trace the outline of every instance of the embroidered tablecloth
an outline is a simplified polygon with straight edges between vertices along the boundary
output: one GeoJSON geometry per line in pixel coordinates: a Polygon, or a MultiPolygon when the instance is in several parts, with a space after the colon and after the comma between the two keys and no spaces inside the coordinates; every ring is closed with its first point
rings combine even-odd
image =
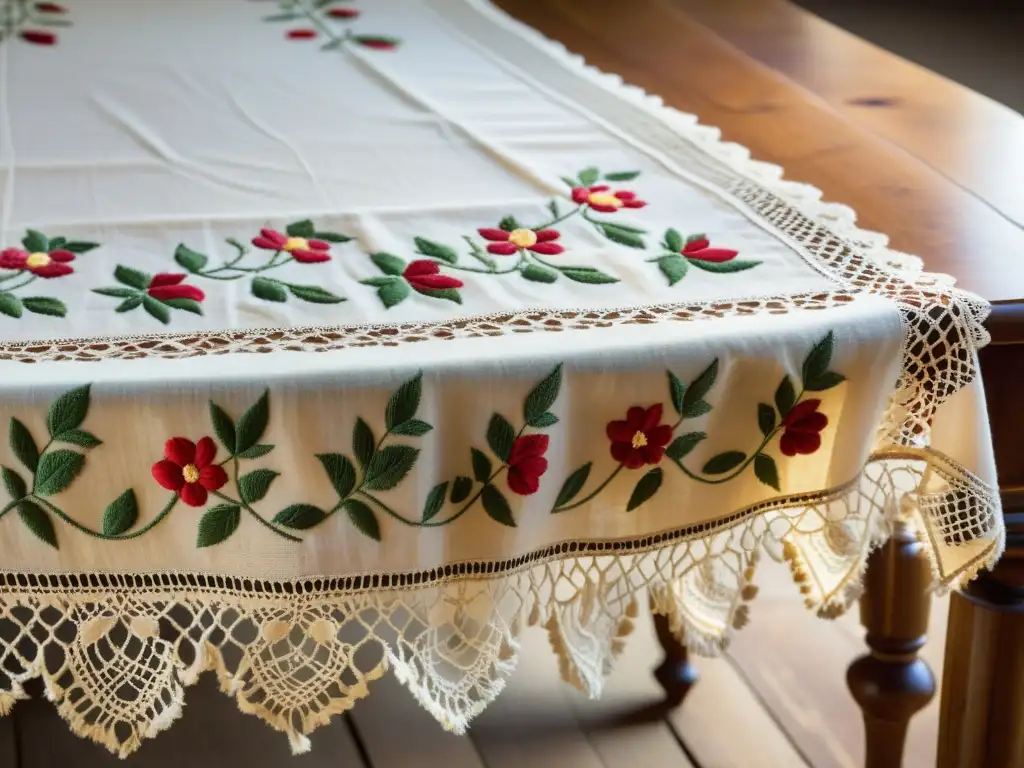
{"type": "Polygon", "coordinates": [[[853,214],[719,139],[717,132],[586,65],[479,0],[0,1],[0,418],[9,436],[0,447],[0,713],[7,713],[35,676],[74,729],[125,756],[181,714],[185,687],[210,670],[241,706],[287,734],[297,752],[310,747],[306,734],[372,691],[372,680],[390,668],[446,727],[459,731],[499,693],[514,667],[523,626],[546,626],[566,680],[596,696],[642,605],[664,615],[690,648],[713,653],[747,620],[761,555],[787,559],[809,609],[833,616],[855,600],[866,556],[897,518],[913,520],[927,546],[938,588],[955,588],[1000,555],[1003,532],[976,357],[986,305],[854,225],[853,214]]]}

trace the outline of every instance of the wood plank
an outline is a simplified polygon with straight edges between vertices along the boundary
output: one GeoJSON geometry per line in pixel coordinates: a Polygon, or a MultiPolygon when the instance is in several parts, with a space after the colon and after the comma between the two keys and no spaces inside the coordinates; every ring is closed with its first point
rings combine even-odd
{"type": "Polygon", "coordinates": [[[1024,167],[1024,118],[1010,108],[860,38],[784,0],[672,0],[691,18],[754,58],[816,94],[843,116],[901,147],[968,190],[986,200],[1006,216],[1024,227],[1024,199],[1019,190],[1019,169],[1024,167]]]}
{"type": "MultiPolygon", "coordinates": [[[[285,735],[267,726],[262,720],[239,711],[234,701],[220,692],[214,676],[207,674],[186,693],[186,706],[182,717],[168,730],[144,742],[131,761],[146,768],[181,768],[185,766],[215,766],[219,768],[239,768],[257,765],[263,768],[286,768],[296,764],[285,735]]],[[[13,711],[14,722],[19,732],[21,748],[21,768],[44,768],[80,766],[92,768],[123,768],[125,763],[98,744],[75,736],[50,703],[42,698],[19,702],[13,711]]],[[[362,760],[343,717],[337,717],[311,735],[312,752],[300,758],[303,768],[369,768],[362,760]]],[[[5,767],[13,764],[0,762],[5,767]]]]}
{"type": "Polygon", "coordinates": [[[447,731],[425,710],[420,707],[408,690],[395,679],[393,675],[389,674],[370,684],[370,695],[356,704],[350,715],[373,768],[473,768],[486,768],[470,738],[457,736],[447,731]]]}
{"type": "MultiPolygon", "coordinates": [[[[931,270],[955,274],[962,286],[993,300],[1024,297],[1024,259],[1007,258],[1007,254],[1024,252],[1024,229],[911,154],[853,121],[782,74],[762,64],[687,16],[672,0],[545,0],[497,0],[498,4],[523,21],[563,43],[595,65],[664,98],[667,104],[698,115],[704,123],[721,127],[725,138],[749,146],[755,158],[783,165],[788,178],[813,184],[823,190],[827,199],[853,206],[865,227],[887,233],[896,249],[920,255],[931,270]]],[[[972,145],[976,157],[990,150],[985,141],[972,145]]],[[[852,78],[859,70],[858,61],[847,63],[852,78]]],[[[990,128],[981,123],[975,134],[984,136],[990,128]]],[[[997,155],[994,162],[1005,163],[1007,157],[997,155]]]]}

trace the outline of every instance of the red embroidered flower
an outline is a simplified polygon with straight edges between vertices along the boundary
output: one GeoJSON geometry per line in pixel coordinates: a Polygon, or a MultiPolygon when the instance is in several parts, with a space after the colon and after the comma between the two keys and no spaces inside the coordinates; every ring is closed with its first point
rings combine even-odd
{"type": "Polygon", "coordinates": [[[57,41],[57,36],[50,32],[35,30],[24,30],[19,33],[20,37],[27,42],[38,45],[54,45],[57,41]]]}
{"type": "Polygon", "coordinates": [[[633,192],[624,190],[611,192],[608,185],[597,185],[588,187],[577,187],[572,190],[572,199],[579,204],[585,204],[593,210],[604,213],[613,213],[621,208],[641,208],[646,205],[646,201],[638,200],[633,192]]]}
{"type": "Polygon", "coordinates": [[[60,14],[66,13],[66,9],[62,6],[51,2],[39,2],[35,3],[35,10],[41,13],[60,14]]]}
{"type": "Polygon", "coordinates": [[[196,444],[184,438],[176,437],[168,440],[165,445],[165,459],[152,465],[152,473],[157,482],[166,489],[177,492],[182,501],[190,506],[197,507],[203,506],[207,501],[209,492],[218,490],[228,482],[228,476],[223,468],[212,463],[217,451],[216,445],[210,437],[204,437],[196,444]]]}
{"type": "Polygon", "coordinates": [[[160,273],[153,277],[147,290],[148,295],[160,300],[173,299],[190,299],[200,303],[204,300],[205,294],[200,288],[193,286],[180,284],[186,279],[187,275],[180,273],[160,273]]]}
{"type": "Polygon", "coordinates": [[[463,282],[451,276],[440,274],[440,267],[436,262],[424,259],[411,262],[404,270],[402,276],[416,289],[429,291],[459,288],[463,286],[463,282]]]}
{"type": "Polygon", "coordinates": [[[707,238],[701,238],[687,243],[681,252],[687,258],[710,262],[723,262],[730,261],[738,255],[738,251],[729,249],[711,248],[707,238]]]}
{"type": "Polygon", "coordinates": [[[301,263],[317,263],[329,261],[332,256],[329,252],[330,244],[322,240],[297,237],[291,237],[272,229],[265,228],[261,230],[261,235],[252,239],[253,245],[262,249],[288,252],[297,261],[301,263]]]}
{"type": "Polygon", "coordinates": [[[647,464],[653,465],[660,462],[671,439],[673,431],[670,425],[660,423],[663,411],[661,403],[647,408],[636,406],[630,407],[624,421],[612,421],[607,426],[607,435],[611,442],[611,454],[614,459],[630,469],[635,469],[647,464]]]}
{"type": "Polygon", "coordinates": [[[782,421],[782,425],[785,430],[780,441],[780,448],[783,454],[790,457],[800,454],[811,454],[817,451],[821,445],[821,431],[828,425],[828,419],[826,415],[818,411],[821,401],[817,399],[813,399],[800,402],[792,408],[782,421]]]}
{"type": "Polygon", "coordinates": [[[356,18],[360,13],[359,9],[349,8],[333,8],[327,11],[327,15],[333,18],[342,19],[349,19],[356,18]]]}
{"type": "Polygon", "coordinates": [[[483,238],[492,242],[487,248],[488,252],[498,255],[512,255],[522,249],[528,250],[545,255],[556,255],[563,252],[564,248],[553,241],[558,239],[561,235],[558,231],[550,229],[544,229],[536,231],[524,228],[519,228],[509,231],[498,229],[485,228],[477,230],[483,238]]]}
{"type": "Polygon", "coordinates": [[[531,495],[538,491],[540,477],[548,470],[548,461],[544,456],[549,446],[549,436],[545,434],[519,436],[515,441],[506,462],[509,468],[508,477],[508,487],[515,493],[519,495],[531,495]]]}
{"type": "Polygon", "coordinates": [[[47,278],[53,278],[71,274],[74,270],[68,263],[75,259],[75,255],[70,251],[59,249],[48,252],[29,252],[24,250],[11,248],[0,251],[0,268],[11,270],[27,270],[38,277],[47,278]]]}
{"type": "Polygon", "coordinates": [[[286,35],[290,39],[296,39],[300,40],[317,38],[317,31],[309,28],[304,28],[300,29],[289,30],[286,35]]]}
{"type": "Polygon", "coordinates": [[[373,36],[363,36],[361,35],[354,38],[355,42],[364,47],[379,50],[394,50],[398,45],[398,40],[392,38],[373,36]]]}

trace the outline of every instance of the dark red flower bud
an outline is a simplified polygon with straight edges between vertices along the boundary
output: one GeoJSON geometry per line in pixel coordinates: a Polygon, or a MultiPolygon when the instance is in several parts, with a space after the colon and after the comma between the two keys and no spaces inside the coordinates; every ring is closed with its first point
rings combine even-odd
{"type": "Polygon", "coordinates": [[[38,30],[25,30],[20,33],[20,37],[27,42],[38,45],[54,45],[57,41],[57,36],[50,32],[38,30]]]}

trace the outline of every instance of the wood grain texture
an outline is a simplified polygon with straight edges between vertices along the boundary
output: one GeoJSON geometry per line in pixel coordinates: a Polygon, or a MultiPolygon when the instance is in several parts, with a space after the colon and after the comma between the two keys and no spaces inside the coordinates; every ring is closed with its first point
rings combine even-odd
{"type": "MultiPolygon", "coordinates": [[[[687,15],[684,0],[543,0],[496,0],[500,7],[581,55],[595,65],[664,98],[668,105],[696,114],[705,123],[719,127],[726,139],[748,146],[755,158],[783,165],[790,179],[819,186],[827,200],[845,203],[857,210],[862,226],[889,234],[894,248],[921,256],[930,270],[955,274],[961,286],[992,300],[1024,298],[1024,260],[1010,255],[1024,253],[1024,229],[1001,213],[990,199],[999,197],[987,187],[968,191],[912,153],[876,132],[877,127],[854,121],[781,71],[770,68],[687,15]]],[[[927,122],[919,133],[904,138],[908,145],[927,141],[927,122]]],[[[851,61],[848,77],[855,78],[861,69],[851,61]]],[[[1007,158],[995,153],[989,163],[1006,162],[1007,158]]],[[[976,142],[977,153],[989,146],[983,141],[976,142]]],[[[973,113],[964,120],[985,120],[973,113]]]]}

